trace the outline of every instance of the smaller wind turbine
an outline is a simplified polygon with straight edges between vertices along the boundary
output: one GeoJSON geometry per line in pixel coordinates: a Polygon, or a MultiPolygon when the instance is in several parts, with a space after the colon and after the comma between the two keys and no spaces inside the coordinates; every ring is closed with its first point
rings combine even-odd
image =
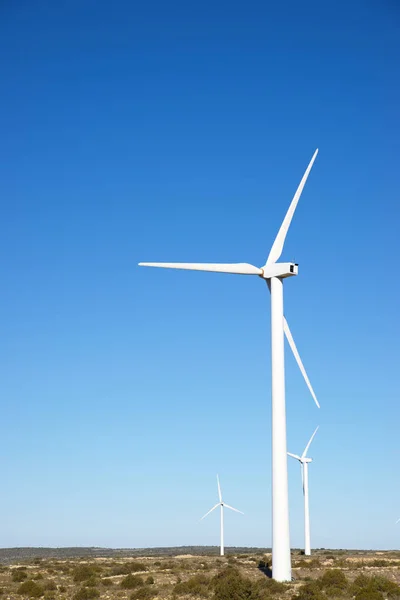
{"type": "Polygon", "coordinates": [[[397,519],[396,523],[394,524],[396,524],[400,522],[400,518],[398,519],[397,519]]]}
{"type": "Polygon", "coordinates": [[[220,545],[220,555],[224,557],[224,515],[223,511],[225,507],[241,514],[245,514],[243,512],[237,509],[232,507],[224,502],[223,503],[221,489],[218,474],[217,476],[218,494],[219,498],[219,502],[208,511],[201,519],[202,520],[207,516],[219,506],[220,508],[220,538],[221,536],[220,545]]]}
{"type": "Polygon", "coordinates": [[[308,458],[306,455],[313,439],[319,427],[318,426],[312,435],[301,456],[296,455],[289,452],[288,451],[288,455],[298,460],[301,465],[303,489],[304,501],[304,516],[305,538],[305,555],[309,556],[311,554],[310,539],[310,531],[309,508],[308,485],[308,464],[312,462],[312,458],[308,458]]]}

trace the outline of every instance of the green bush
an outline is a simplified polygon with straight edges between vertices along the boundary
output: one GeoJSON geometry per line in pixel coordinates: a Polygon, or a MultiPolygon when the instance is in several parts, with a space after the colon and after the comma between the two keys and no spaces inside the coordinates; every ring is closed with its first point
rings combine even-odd
{"type": "Polygon", "coordinates": [[[92,587],[83,587],[74,594],[73,599],[74,600],[91,600],[100,596],[100,593],[96,588],[92,587]]]}
{"type": "Polygon", "coordinates": [[[137,587],[145,585],[144,584],[144,582],[142,578],[136,575],[129,574],[122,580],[120,586],[124,589],[133,589],[137,587]]]}
{"type": "Polygon", "coordinates": [[[147,571],[147,566],[143,563],[138,562],[134,561],[130,561],[123,564],[117,565],[112,567],[111,571],[111,575],[128,575],[134,572],[140,572],[147,571]]]}
{"type": "Polygon", "coordinates": [[[108,578],[103,578],[101,581],[102,585],[107,586],[105,587],[109,587],[113,585],[114,585],[114,583],[112,579],[108,578]]]}
{"type": "Polygon", "coordinates": [[[214,592],[214,600],[250,600],[253,592],[253,587],[251,581],[241,575],[237,568],[229,566],[214,576],[211,582],[214,592]]]}
{"type": "Polygon", "coordinates": [[[276,581],[276,580],[264,578],[253,582],[253,596],[258,599],[260,597],[261,599],[272,596],[279,595],[279,597],[282,597],[287,589],[287,584],[276,581]]]}
{"type": "Polygon", "coordinates": [[[320,562],[319,559],[315,558],[310,560],[305,560],[303,559],[295,562],[293,566],[298,567],[310,569],[322,567],[320,562]]]}
{"type": "Polygon", "coordinates": [[[43,583],[42,584],[44,590],[49,591],[53,591],[57,590],[57,587],[55,582],[51,580],[52,581],[47,581],[43,583]]]}
{"type": "Polygon", "coordinates": [[[95,587],[97,586],[99,582],[97,577],[95,575],[91,575],[89,578],[84,581],[84,585],[87,587],[95,587]]]}
{"type": "Polygon", "coordinates": [[[361,588],[363,589],[359,590],[355,596],[355,600],[381,600],[383,599],[383,595],[379,591],[375,590],[372,588],[361,588]]]}
{"type": "Polygon", "coordinates": [[[157,596],[157,590],[151,587],[140,587],[131,594],[130,599],[131,600],[148,600],[157,596]]]}
{"type": "Polygon", "coordinates": [[[146,578],[145,583],[149,585],[154,584],[154,577],[150,575],[146,578]]]}
{"type": "Polygon", "coordinates": [[[342,596],[348,587],[348,582],[345,575],[341,570],[337,569],[328,569],[316,582],[320,588],[324,590],[327,596],[334,597],[338,597],[342,596]]]}
{"type": "Polygon", "coordinates": [[[42,587],[38,584],[32,580],[28,580],[21,583],[16,593],[33,598],[38,598],[44,595],[44,591],[42,587]]]}
{"type": "Polygon", "coordinates": [[[292,600],[323,600],[324,596],[317,582],[312,581],[303,585],[300,589],[298,593],[292,597],[292,600]]]}
{"type": "Polygon", "coordinates": [[[82,564],[84,565],[80,565],[74,569],[73,578],[74,582],[82,582],[87,580],[96,574],[97,569],[93,566],[82,564]]]}
{"type": "Polygon", "coordinates": [[[17,582],[22,582],[27,579],[28,576],[25,569],[21,568],[17,568],[12,570],[12,581],[17,582]]]}
{"type": "Polygon", "coordinates": [[[33,580],[43,580],[44,578],[45,577],[41,574],[43,573],[38,573],[33,576],[33,580]]]}
{"type": "Polygon", "coordinates": [[[61,593],[65,593],[67,590],[67,588],[63,585],[59,585],[58,590],[61,593]]]}
{"type": "Polygon", "coordinates": [[[178,582],[174,587],[173,591],[174,595],[188,595],[204,597],[208,597],[209,591],[210,579],[206,576],[202,574],[197,574],[191,578],[187,580],[182,582],[178,582]]]}
{"type": "Polygon", "coordinates": [[[342,590],[346,589],[348,584],[347,579],[345,575],[342,570],[336,569],[328,569],[319,579],[322,588],[324,589],[328,587],[334,587],[342,590]]]}
{"type": "Polygon", "coordinates": [[[387,594],[389,598],[395,598],[400,597],[400,586],[394,582],[382,576],[373,576],[369,577],[361,573],[354,581],[351,587],[351,592],[356,596],[357,600],[363,600],[362,596],[368,594],[372,595],[370,600],[374,600],[372,597],[373,594],[377,598],[376,592],[382,597],[382,593],[387,594]]]}

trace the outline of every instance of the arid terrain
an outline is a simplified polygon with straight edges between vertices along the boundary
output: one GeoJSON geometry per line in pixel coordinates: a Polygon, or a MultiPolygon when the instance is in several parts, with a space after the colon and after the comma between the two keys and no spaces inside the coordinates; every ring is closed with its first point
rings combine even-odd
{"type": "Polygon", "coordinates": [[[269,579],[271,555],[260,551],[240,552],[236,549],[229,549],[226,557],[219,557],[216,549],[199,549],[197,554],[178,553],[188,549],[159,549],[158,555],[149,550],[65,549],[0,549],[0,592],[2,599],[41,598],[45,600],[118,600],[174,599],[247,600],[287,599],[312,600],[353,598],[360,600],[400,599],[400,552],[374,552],[317,550],[307,559],[297,551],[293,553],[293,582],[281,584],[269,579]]]}

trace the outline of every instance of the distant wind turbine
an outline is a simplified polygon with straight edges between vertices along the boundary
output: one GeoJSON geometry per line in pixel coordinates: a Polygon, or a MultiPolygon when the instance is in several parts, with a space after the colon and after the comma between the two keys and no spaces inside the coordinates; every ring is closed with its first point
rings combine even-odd
{"type": "MultiPolygon", "coordinates": [[[[281,255],[288,230],[300,197],[318,152],[317,148],[303,176],[272,246],[267,260],[264,266],[260,268],[247,263],[226,264],[202,263],[138,263],[143,266],[249,275],[256,275],[265,280],[271,293],[271,346],[272,368],[272,562],[273,578],[279,581],[291,581],[288,493],[285,391],[284,334],[285,334],[305,381],[318,408],[319,404],[305,370],[283,312],[283,279],[298,275],[298,264],[277,262],[281,255]]],[[[263,374],[258,373],[253,376],[260,378],[263,374]]]]}
{"type": "Polygon", "coordinates": [[[223,503],[221,489],[218,474],[217,476],[218,494],[219,498],[219,502],[208,511],[201,519],[202,520],[207,516],[219,506],[220,508],[220,555],[224,557],[224,507],[241,514],[245,514],[243,512],[237,509],[232,507],[224,502],[223,503]]]}
{"type": "Polygon", "coordinates": [[[400,522],[400,517],[398,520],[397,518],[396,524],[400,522]]]}
{"type": "Polygon", "coordinates": [[[301,456],[296,455],[289,452],[288,451],[288,455],[300,462],[301,466],[302,478],[304,501],[304,520],[305,542],[305,555],[309,556],[311,554],[310,537],[309,503],[308,484],[308,464],[312,462],[312,458],[308,458],[306,455],[313,439],[319,427],[318,426],[312,435],[301,456]]]}

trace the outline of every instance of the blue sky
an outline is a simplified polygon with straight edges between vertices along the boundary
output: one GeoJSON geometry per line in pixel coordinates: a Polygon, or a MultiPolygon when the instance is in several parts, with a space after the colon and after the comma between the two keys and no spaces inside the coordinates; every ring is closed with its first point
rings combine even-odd
{"type": "MultiPolygon", "coordinates": [[[[247,514],[227,514],[226,545],[270,545],[270,356],[269,293],[258,278],[138,269],[138,261],[264,262],[296,187],[316,147],[321,149],[290,228],[282,259],[299,262],[299,276],[285,283],[285,313],[322,407],[317,411],[291,354],[287,352],[288,450],[300,453],[317,424],[321,427],[312,445],[310,479],[312,545],[318,547],[399,548],[400,530],[393,522],[400,516],[398,340],[399,336],[397,260],[399,253],[399,35],[400,12],[394,1],[282,2],[150,2],[37,1],[3,2],[0,11],[1,98],[0,185],[1,202],[0,399],[2,546],[37,545],[156,546],[218,543],[218,516],[214,513],[200,524],[198,520],[217,500],[215,473],[219,472],[226,501],[247,514]]],[[[289,462],[291,545],[303,544],[302,499],[299,466],[289,462]]]]}

